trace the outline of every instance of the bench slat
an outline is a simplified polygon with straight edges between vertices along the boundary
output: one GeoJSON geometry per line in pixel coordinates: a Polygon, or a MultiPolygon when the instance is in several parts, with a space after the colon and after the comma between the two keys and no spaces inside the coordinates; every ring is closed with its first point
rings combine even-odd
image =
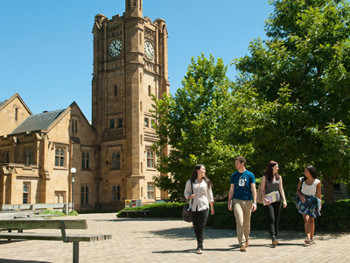
{"type": "MultiPolygon", "coordinates": [[[[63,240],[61,235],[52,233],[0,233],[0,239],[9,239],[30,240],[42,240],[57,241],[61,241],[63,240]]],[[[108,239],[111,239],[112,237],[111,235],[93,234],[67,234],[67,242],[89,242],[100,241],[108,239]]]]}
{"type": "Polygon", "coordinates": [[[65,229],[87,229],[87,224],[86,220],[82,219],[72,220],[62,220],[42,219],[25,219],[21,220],[0,220],[0,228],[5,229],[60,229],[60,222],[63,221],[65,225],[65,229]]]}

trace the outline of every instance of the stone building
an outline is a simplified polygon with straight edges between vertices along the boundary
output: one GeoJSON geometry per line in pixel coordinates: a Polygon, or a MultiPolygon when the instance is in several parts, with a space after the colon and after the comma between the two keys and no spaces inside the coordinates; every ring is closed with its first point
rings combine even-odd
{"type": "Polygon", "coordinates": [[[157,139],[150,110],[152,109],[152,96],[159,98],[165,93],[169,93],[167,50],[167,31],[165,22],[161,18],[154,21],[142,15],[142,0],[125,0],[126,9],[123,16],[117,15],[109,19],[103,15],[96,15],[93,30],[94,52],[94,61],[92,85],[92,124],[89,123],[75,102],[65,109],[41,113],[33,115],[18,94],[0,104],[0,205],[8,204],[65,203],[73,201],[76,210],[92,210],[97,208],[105,210],[116,210],[122,208],[126,199],[140,199],[144,203],[151,203],[167,195],[155,187],[153,177],[161,174],[155,169],[156,159],[151,146],[157,139]],[[70,170],[76,167],[76,172],[72,175],[70,170]],[[74,175],[74,184],[71,183],[74,175]]]}

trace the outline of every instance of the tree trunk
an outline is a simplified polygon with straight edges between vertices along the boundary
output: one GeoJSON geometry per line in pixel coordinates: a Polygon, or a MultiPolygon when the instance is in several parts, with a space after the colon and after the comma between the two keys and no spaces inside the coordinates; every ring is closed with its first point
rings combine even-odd
{"type": "Polygon", "coordinates": [[[329,178],[327,178],[323,180],[324,194],[324,199],[325,203],[334,203],[334,188],[332,180],[329,178]]]}

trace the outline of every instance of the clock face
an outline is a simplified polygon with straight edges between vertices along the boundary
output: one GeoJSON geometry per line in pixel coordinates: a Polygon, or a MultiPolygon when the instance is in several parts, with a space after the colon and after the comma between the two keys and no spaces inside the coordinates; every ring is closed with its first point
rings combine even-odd
{"type": "Polygon", "coordinates": [[[121,52],[122,48],[122,44],[120,40],[116,39],[117,40],[113,40],[110,45],[109,50],[109,54],[113,57],[117,57],[121,52]]]}
{"type": "Polygon", "coordinates": [[[152,44],[150,42],[146,41],[144,45],[144,51],[147,59],[148,58],[149,60],[153,60],[154,58],[154,48],[152,44]]]}

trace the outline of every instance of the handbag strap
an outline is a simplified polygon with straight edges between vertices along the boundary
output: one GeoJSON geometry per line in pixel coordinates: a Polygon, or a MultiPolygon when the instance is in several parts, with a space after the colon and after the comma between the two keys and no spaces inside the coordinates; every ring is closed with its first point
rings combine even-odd
{"type": "MultiPolygon", "coordinates": [[[[193,183],[191,179],[190,180],[191,185],[191,189],[192,195],[194,193],[193,190],[193,183]]],[[[190,202],[190,207],[192,207],[193,201],[193,199],[191,199],[190,202]],[[192,203],[191,204],[191,202],[192,202],[192,203]]]]}

